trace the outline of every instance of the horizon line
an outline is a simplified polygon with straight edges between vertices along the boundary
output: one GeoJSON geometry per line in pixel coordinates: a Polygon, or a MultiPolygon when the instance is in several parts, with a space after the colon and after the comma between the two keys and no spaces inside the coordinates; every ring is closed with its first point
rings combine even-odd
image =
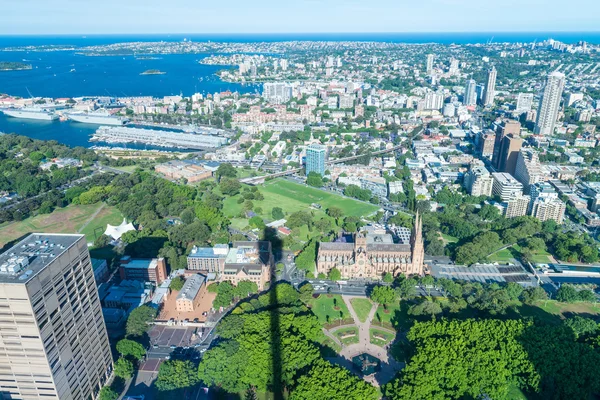
{"type": "Polygon", "coordinates": [[[406,34],[513,34],[548,34],[566,34],[564,33],[579,34],[600,33],[600,30],[505,30],[495,30],[493,31],[396,31],[392,32],[374,31],[357,31],[351,32],[347,31],[337,32],[143,32],[87,33],[0,33],[0,36],[10,37],[21,36],[91,36],[144,35],[358,35],[362,34],[367,35],[383,35],[406,34]]]}

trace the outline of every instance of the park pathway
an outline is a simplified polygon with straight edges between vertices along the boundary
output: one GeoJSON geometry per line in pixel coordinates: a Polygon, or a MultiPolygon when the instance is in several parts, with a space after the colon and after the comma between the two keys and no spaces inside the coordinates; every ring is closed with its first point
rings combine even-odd
{"type": "Polygon", "coordinates": [[[81,233],[98,215],[104,208],[106,204],[104,203],[101,204],[101,205],[88,219],[78,230],[77,233],[81,233]]]}
{"type": "Polygon", "coordinates": [[[358,329],[359,335],[359,342],[348,346],[344,347],[340,353],[340,355],[350,360],[350,359],[358,354],[365,352],[374,356],[386,363],[388,362],[388,357],[387,353],[383,348],[371,343],[370,338],[370,332],[371,322],[376,312],[377,308],[377,304],[372,304],[372,307],[365,322],[361,322],[356,313],[351,303],[352,298],[363,298],[365,297],[358,296],[342,295],[342,298],[346,304],[349,311],[358,329]]]}
{"type": "Polygon", "coordinates": [[[322,328],[323,332],[329,339],[333,340],[336,344],[340,346],[340,348],[344,346],[343,345],[339,339],[331,332],[328,330],[324,328],[322,328]]]}

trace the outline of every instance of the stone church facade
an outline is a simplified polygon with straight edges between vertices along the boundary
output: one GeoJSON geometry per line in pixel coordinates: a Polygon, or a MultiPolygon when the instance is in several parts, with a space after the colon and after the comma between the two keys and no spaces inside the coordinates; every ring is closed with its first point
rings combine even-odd
{"type": "Polygon", "coordinates": [[[425,271],[424,264],[424,245],[422,235],[422,222],[417,212],[413,231],[411,237],[410,244],[400,244],[394,243],[391,234],[375,234],[355,233],[353,243],[327,242],[320,242],[317,257],[317,273],[327,274],[331,269],[336,268],[340,271],[343,278],[380,278],[388,272],[395,276],[399,274],[412,275],[423,275],[425,271]]]}

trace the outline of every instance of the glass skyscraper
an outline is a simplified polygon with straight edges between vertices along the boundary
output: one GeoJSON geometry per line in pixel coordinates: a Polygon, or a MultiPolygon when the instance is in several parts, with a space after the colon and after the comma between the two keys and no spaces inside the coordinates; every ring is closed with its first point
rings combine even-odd
{"type": "Polygon", "coordinates": [[[306,161],[305,170],[307,175],[311,172],[315,172],[323,176],[325,172],[325,165],[326,147],[321,145],[313,144],[308,146],[306,150],[306,161]]]}

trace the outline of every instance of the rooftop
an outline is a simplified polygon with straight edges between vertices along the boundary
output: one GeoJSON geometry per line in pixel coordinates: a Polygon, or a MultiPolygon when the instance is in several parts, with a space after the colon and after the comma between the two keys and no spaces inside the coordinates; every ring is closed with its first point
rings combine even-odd
{"type": "Polygon", "coordinates": [[[24,284],[42,270],[56,258],[60,256],[85,235],[77,234],[55,234],[33,233],[28,236],[0,255],[0,283],[5,283],[24,284]]]}
{"type": "Polygon", "coordinates": [[[206,279],[203,275],[197,274],[191,276],[187,278],[184,285],[178,295],[176,300],[194,300],[200,290],[206,279]]]}
{"type": "Polygon", "coordinates": [[[191,251],[188,257],[203,258],[225,258],[229,250],[229,246],[226,244],[217,244],[213,247],[198,247],[194,246],[191,251]]]}
{"type": "Polygon", "coordinates": [[[131,259],[127,262],[126,263],[122,263],[121,266],[128,269],[151,269],[156,268],[158,259],[154,258],[155,259],[131,259]]]}

